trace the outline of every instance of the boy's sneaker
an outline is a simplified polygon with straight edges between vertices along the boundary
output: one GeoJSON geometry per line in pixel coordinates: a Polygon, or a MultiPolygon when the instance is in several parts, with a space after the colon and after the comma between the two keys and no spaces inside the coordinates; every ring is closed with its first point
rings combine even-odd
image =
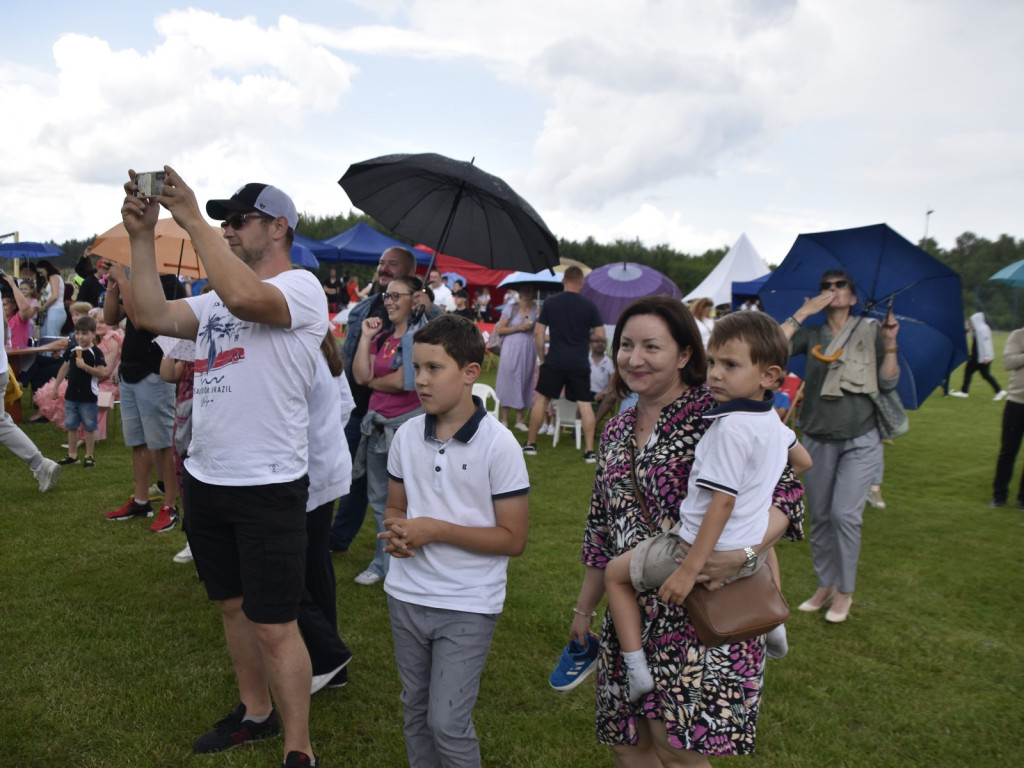
{"type": "Polygon", "coordinates": [[[354,582],[359,585],[368,586],[375,584],[383,580],[383,576],[372,570],[366,569],[354,578],[354,582]]]}
{"type": "Polygon", "coordinates": [[[316,768],[318,764],[315,759],[310,757],[304,753],[299,751],[290,751],[282,764],[282,768],[316,768]]]}
{"type": "Polygon", "coordinates": [[[34,473],[34,477],[38,480],[40,492],[45,492],[53,488],[56,484],[59,478],[61,466],[58,463],[50,459],[43,457],[41,466],[34,473]]]}
{"type": "Polygon", "coordinates": [[[57,462],[61,466],[65,466],[77,464],[79,463],[79,459],[75,456],[67,455],[57,462]]]}
{"type": "Polygon", "coordinates": [[[272,710],[267,720],[261,723],[243,719],[246,711],[245,706],[240,703],[234,712],[214,724],[214,728],[194,741],[193,750],[197,753],[211,753],[223,751],[248,742],[277,735],[281,730],[277,711],[272,710]]]}
{"type": "Polygon", "coordinates": [[[585,451],[583,458],[584,462],[590,464],[596,464],[596,455],[594,451],[585,451]]]}
{"type": "Polygon", "coordinates": [[[594,671],[599,649],[599,640],[594,636],[588,634],[586,646],[581,646],[574,640],[570,641],[563,651],[558,663],[549,677],[549,683],[556,690],[564,693],[573,689],[581,683],[594,671]]]}
{"type": "Polygon", "coordinates": [[[162,502],[164,497],[164,492],[160,490],[159,485],[155,483],[149,487],[149,500],[151,503],[162,502]]]}
{"type": "Polygon", "coordinates": [[[95,467],[95,461],[94,457],[85,457],[83,464],[84,468],[91,468],[95,467]]]}
{"type": "Polygon", "coordinates": [[[154,532],[164,532],[169,531],[176,527],[179,518],[177,508],[165,504],[161,506],[159,513],[149,529],[154,532]]]}
{"type": "Polygon", "coordinates": [[[528,443],[523,446],[523,455],[537,455],[537,448],[536,443],[528,443]]]}
{"type": "Polygon", "coordinates": [[[105,519],[109,521],[120,521],[143,517],[153,517],[152,505],[148,502],[140,505],[132,496],[128,502],[119,509],[106,513],[105,519]]]}
{"type": "Polygon", "coordinates": [[[181,564],[186,564],[194,560],[189,544],[187,542],[185,547],[173,557],[173,562],[181,564]]]}

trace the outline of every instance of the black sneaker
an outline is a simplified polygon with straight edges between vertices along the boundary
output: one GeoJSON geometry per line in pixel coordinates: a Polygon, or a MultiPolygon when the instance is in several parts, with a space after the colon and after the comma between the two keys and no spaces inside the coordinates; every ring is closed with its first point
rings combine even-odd
{"type": "Polygon", "coordinates": [[[59,465],[64,466],[71,465],[79,463],[79,459],[75,456],[66,455],[66,456],[57,462],[59,465]]]}
{"type": "Polygon", "coordinates": [[[583,458],[584,462],[590,464],[596,464],[596,455],[594,451],[585,451],[583,458]]]}
{"type": "Polygon", "coordinates": [[[523,455],[537,455],[537,448],[536,443],[528,443],[523,446],[523,455]]]}
{"type": "Polygon", "coordinates": [[[230,749],[245,743],[277,735],[281,732],[278,713],[273,709],[267,720],[262,723],[243,720],[247,708],[240,703],[234,712],[214,724],[214,728],[194,741],[193,750],[197,753],[212,753],[230,749]]]}
{"type": "Polygon", "coordinates": [[[86,468],[91,468],[95,467],[95,461],[94,457],[87,457],[84,459],[83,466],[86,468]]]}
{"type": "Polygon", "coordinates": [[[314,758],[311,758],[303,752],[297,751],[290,751],[282,764],[282,768],[315,768],[319,765],[314,758]]]}
{"type": "Polygon", "coordinates": [[[326,685],[326,688],[333,688],[335,689],[345,687],[348,683],[348,670],[346,666],[340,670],[326,685]]]}

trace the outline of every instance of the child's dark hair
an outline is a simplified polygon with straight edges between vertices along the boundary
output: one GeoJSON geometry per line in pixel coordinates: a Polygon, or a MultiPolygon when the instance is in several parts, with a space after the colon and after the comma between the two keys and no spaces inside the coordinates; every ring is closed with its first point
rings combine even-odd
{"type": "Polygon", "coordinates": [[[429,344],[441,346],[461,369],[471,363],[483,364],[485,352],[485,344],[482,334],[474,322],[463,316],[451,314],[445,314],[431,321],[415,332],[413,339],[415,343],[429,344]]]}
{"type": "Polygon", "coordinates": [[[740,311],[731,313],[720,319],[715,323],[707,344],[709,350],[716,349],[734,339],[746,342],[750,349],[751,362],[755,365],[765,367],[775,365],[783,368],[787,367],[789,356],[789,344],[780,326],[771,316],[759,311],[740,311]]]}
{"type": "Polygon", "coordinates": [[[88,315],[83,315],[74,321],[74,331],[87,331],[95,333],[96,331],[96,322],[94,318],[88,315]]]}

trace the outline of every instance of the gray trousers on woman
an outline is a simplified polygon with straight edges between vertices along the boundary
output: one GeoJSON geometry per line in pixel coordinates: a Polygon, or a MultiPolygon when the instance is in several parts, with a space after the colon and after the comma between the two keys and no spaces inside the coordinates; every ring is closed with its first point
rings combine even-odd
{"type": "Polygon", "coordinates": [[[813,467],[803,475],[806,497],[806,508],[810,519],[812,556],[820,588],[835,586],[841,593],[852,593],[855,588],[864,508],[870,487],[883,462],[882,444],[877,429],[872,429],[869,433],[849,440],[823,443],[804,434],[803,443],[813,461],[813,467]]]}
{"type": "Polygon", "coordinates": [[[480,766],[479,745],[471,716],[478,696],[480,681],[499,614],[479,614],[427,607],[402,601],[389,596],[388,603],[392,627],[395,658],[403,688],[401,699],[404,706],[404,735],[410,768],[475,768],[480,766]]]}

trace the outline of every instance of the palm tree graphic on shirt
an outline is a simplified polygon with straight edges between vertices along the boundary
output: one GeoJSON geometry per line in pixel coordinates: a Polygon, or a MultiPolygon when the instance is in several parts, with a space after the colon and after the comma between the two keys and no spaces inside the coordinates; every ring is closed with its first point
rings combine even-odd
{"type": "Polygon", "coordinates": [[[240,337],[240,332],[247,326],[244,322],[228,315],[211,314],[198,335],[197,339],[200,345],[208,344],[206,361],[197,361],[197,368],[199,373],[210,373],[216,369],[244,360],[244,347],[229,347],[233,343],[237,343],[240,337]]]}

